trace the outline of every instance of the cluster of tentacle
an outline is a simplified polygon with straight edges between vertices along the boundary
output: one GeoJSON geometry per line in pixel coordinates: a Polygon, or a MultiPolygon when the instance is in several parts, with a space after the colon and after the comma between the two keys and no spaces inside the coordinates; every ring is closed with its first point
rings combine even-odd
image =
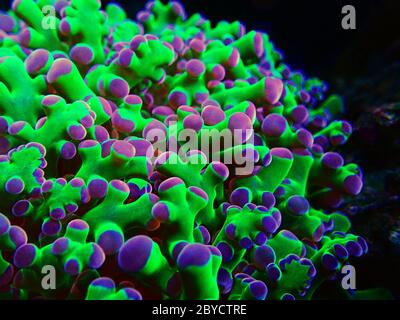
{"type": "Polygon", "coordinates": [[[167,298],[174,299],[310,299],[323,281],[338,278],[341,269],[351,256],[359,257],[368,251],[364,238],[349,233],[350,220],[338,210],[344,197],[357,195],[362,189],[362,177],[358,165],[346,162],[335,150],[346,142],[352,130],[348,122],[337,119],[344,107],[339,96],[326,96],[327,88],[322,82],[291,70],[265,33],[246,30],[240,22],[214,24],[197,14],[187,17],[180,3],[150,2],[133,22],[118,5],[109,5],[102,11],[100,0],[14,0],[12,10],[0,15],[0,298],[115,299],[167,298]],[[187,150],[175,137],[186,130],[194,131],[199,141],[210,131],[244,132],[231,147],[219,149],[220,161],[215,161],[201,150],[187,150]],[[52,289],[42,287],[43,269],[47,265],[56,269],[56,286],[52,289]],[[229,154],[240,155],[253,169],[241,172],[241,161],[225,162],[229,154]],[[161,133],[166,149],[160,148],[152,137],[154,131],[161,133]]]}

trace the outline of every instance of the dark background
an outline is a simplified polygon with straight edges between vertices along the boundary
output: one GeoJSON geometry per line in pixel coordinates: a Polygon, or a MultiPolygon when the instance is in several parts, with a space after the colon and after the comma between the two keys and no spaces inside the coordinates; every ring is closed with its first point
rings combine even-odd
{"type": "MultiPolygon", "coordinates": [[[[398,36],[400,31],[400,1],[394,0],[326,0],[322,1],[312,0],[297,1],[293,0],[248,0],[244,1],[220,0],[182,0],[188,15],[198,12],[215,23],[222,20],[234,21],[239,20],[246,25],[248,30],[254,29],[267,32],[276,46],[284,52],[287,62],[295,68],[301,68],[311,75],[320,77],[330,82],[337,77],[352,77],[363,74],[377,65],[382,65],[395,58],[399,58],[400,40],[398,36]],[[357,30],[346,31],[341,28],[342,7],[348,4],[355,5],[357,12],[357,30]]],[[[139,0],[123,0],[119,2],[132,17],[141,9],[147,1],[139,0]]],[[[116,2],[103,0],[103,3],[116,2]]]]}
{"type": "MultiPolygon", "coordinates": [[[[355,262],[358,289],[381,287],[389,288],[396,298],[400,298],[400,172],[399,168],[400,154],[400,0],[322,0],[289,1],[285,0],[252,0],[240,1],[218,0],[182,0],[188,14],[199,12],[215,23],[221,20],[235,21],[239,20],[247,26],[247,30],[254,29],[267,32],[276,47],[285,53],[285,60],[293,69],[302,70],[309,76],[316,76],[324,80],[329,84],[330,90],[343,96],[346,103],[346,112],[343,117],[351,121],[354,126],[354,134],[345,147],[340,151],[348,161],[359,163],[365,173],[365,187],[362,194],[355,200],[346,203],[341,209],[354,215],[353,222],[355,233],[365,236],[370,244],[371,250],[367,256],[355,262]],[[354,5],[357,12],[357,30],[343,30],[341,26],[341,9],[346,4],[354,5]]],[[[137,12],[143,8],[146,1],[140,0],[119,0],[132,19],[137,12]]],[[[8,8],[8,1],[1,0],[0,9],[8,8]]],[[[115,1],[102,0],[103,4],[115,1]]]]}
{"type": "MultiPolygon", "coordinates": [[[[369,70],[386,64],[394,59],[400,58],[400,38],[398,37],[400,28],[400,1],[394,0],[296,0],[248,0],[244,1],[234,0],[181,0],[188,14],[201,13],[215,23],[221,20],[235,21],[239,20],[245,24],[248,30],[254,29],[267,32],[277,47],[285,53],[287,62],[295,68],[301,68],[311,75],[320,77],[330,82],[338,77],[348,78],[363,75],[369,70]],[[341,25],[341,8],[346,4],[355,5],[357,12],[357,30],[342,30],[341,25]]],[[[102,0],[103,4],[114,2],[122,4],[130,17],[134,18],[136,13],[143,8],[147,0],[122,0],[118,1],[102,0]]],[[[0,0],[0,9],[4,10],[10,7],[11,0],[0,0]]]]}

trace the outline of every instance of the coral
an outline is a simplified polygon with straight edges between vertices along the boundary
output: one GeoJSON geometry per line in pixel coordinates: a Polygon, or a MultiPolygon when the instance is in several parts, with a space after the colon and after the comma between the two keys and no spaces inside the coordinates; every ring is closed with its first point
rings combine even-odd
{"type": "Polygon", "coordinates": [[[11,11],[0,14],[0,211],[0,299],[33,299],[141,300],[149,298],[182,299],[255,299],[311,299],[318,296],[318,289],[324,281],[334,281],[340,286],[340,270],[351,258],[363,256],[369,250],[365,239],[351,233],[350,218],[340,211],[342,200],[359,195],[363,184],[362,172],[356,164],[346,163],[338,151],[352,133],[351,124],[338,118],[345,107],[337,95],[327,96],[327,86],[321,81],[291,70],[265,33],[247,30],[240,22],[221,22],[215,25],[198,14],[188,17],[179,2],[152,1],[131,21],[121,7],[112,3],[102,11],[100,0],[72,0],[68,1],[14,0],[11,11]],[[55,289],[42,288],[43,269],[49,266],[56,270],[55,289]],[[54,15],[47,16],[42,9],[52,6],[54,15]]]}

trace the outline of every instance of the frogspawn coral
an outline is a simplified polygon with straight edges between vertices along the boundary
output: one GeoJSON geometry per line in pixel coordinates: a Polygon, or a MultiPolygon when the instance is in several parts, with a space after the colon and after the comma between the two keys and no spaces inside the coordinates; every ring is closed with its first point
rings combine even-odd
{"type": "Polygon", "coordinates": [[[362,173],[356,164],[348,163],[335,150],[346,142],[353,130],[348,122],[337,119],[344,108],[341,98],[335,95],[327,96],[327,86],[322,82],[290,69],[265,33],[246,30],[242,23],[222,21],[215,25],[198,14],[188,17],[179,2],[151,2],[131,21],[120,6],[111,3],[101,10],[101,0],[15,0],[10,11],[0,14],[0,251],[0,297],[6,299],[162,299],[311,299],[323,282],[335,280],[340,284],[340,270],[350,259],[367,254],[367,242],[361,237],[350,233],[350,219],[338,210],[343,198],[359,194],[362,188],[362,173]],[[218,161],[202,150],[185,149],[185,143],[175,137],[189,129],[200,141],[208,132],[234,132],[235,143],[227,147],[219,140],[218,161]],[[57,271],[55,288],[48,290],[42,286],[43,270],[48,265],[57,271]],[[243,161],[226,161],[232,153],[251,165],[251,171],[240,171],[243,161]],[[155,130],[162,134],[156,139],[148,139],[155,130]]]}

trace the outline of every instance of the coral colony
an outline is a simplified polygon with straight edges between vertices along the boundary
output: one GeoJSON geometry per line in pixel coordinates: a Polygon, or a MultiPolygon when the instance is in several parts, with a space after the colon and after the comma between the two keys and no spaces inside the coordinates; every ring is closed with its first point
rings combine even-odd
{"type": "Polygon", "coordinates": [[[257,299],[312,299],[323,282],[332,280],[340,287],[341,271],[351,258],[363,256],[368,251],[365,239],[352,233],[349,218],[337,209],[345,197],[358,195],[362,188],[362,176],[357,164],[348,163],[334,150],[346,142],[353,130],[348,122],[337,119],[343,108],[342,100],[336,95],[326,97],[327,86],[317,79],[309,79],[289,68],[266,34],[245,29],[240,22],[213,24],[198,14],[188,17],[179,2],[150,1],[133,22],[117,4],[109,4],[102,12],[100,0],[15,0],[10,11],[0,16],[0,298],[5,299],[257,299]],[[46,269],[55,271],[55,285],[46,286],[46,269]]]}

